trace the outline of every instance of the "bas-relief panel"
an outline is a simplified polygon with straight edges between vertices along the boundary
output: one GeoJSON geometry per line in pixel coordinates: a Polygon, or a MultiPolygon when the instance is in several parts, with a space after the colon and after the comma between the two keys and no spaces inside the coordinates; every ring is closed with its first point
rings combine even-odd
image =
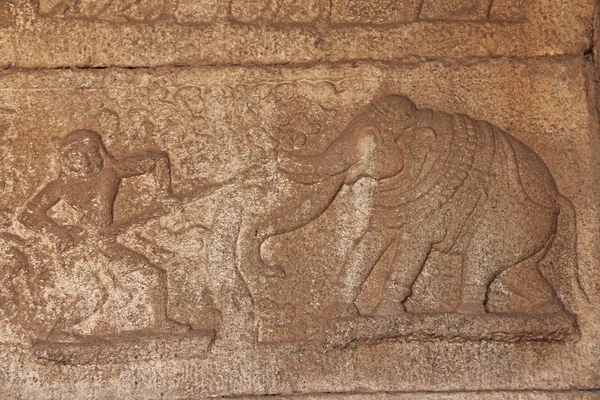
{"type": "Polygon", "coordinates": [[[305,71],[302,78],[231,70],[229,74],[175,83],[155,75],[135,79],[127,74],[77,76],[66,74],[19,91],[8,90],[0,113],[2,136],[2,236],[2,342],[30,343],[37,359],[70,364],[125,363],[142,360],[209,357],[216,340],[247,334],[257,343],[308,342],[337,347],[372,345],[383,340],[469,342],[577,341],[579,332],[575,318],[580,303],[586,301],[577,264],[575,211],[570,201],[557,189],[553,173],[531,147],[492,124],[461,114],[416,105],[407,97],[392,91],[377,69],[361,67],[357,73],[305,71]]]}
{"type": "MultiPolygon", "coordinates": [[[[64,104],[51,101],[54,89],[39,89],[45,94],[36,100],[15,97],[19,109],[2,108],[2,198],[2,244],[5,251],[3,285],[3,317],[12,323],[4,325],[2,341],[33,340],[38,356],[71,363],[114,362],[123,359],[144,359],[152,346],[171,348],[180,357],[205,356],[232,297],[246,297],[234,257],[237,233],[244,216],[271,206],[293,188],[276,170],[275,149],[297,149],[322,143],[352,90],[338,96],[335,92],[348,84],[327,80],[171,86],[159,83],[139,86],[90,86],[83,97],[67,90],[64,104]],[[28,107],[38,108],[38,118],[32,121],[25,117],[28,107]],[[21,179],[31,179],[27,188],[16,183],[21,179]],[[52,127],[45,122],[48,118],[59,125],[52,127]],[[66,135],[55,130],[70,130],[66,135]]],[[[355,91],[360,92],[362,82],[353,82],[355,91]]]]}

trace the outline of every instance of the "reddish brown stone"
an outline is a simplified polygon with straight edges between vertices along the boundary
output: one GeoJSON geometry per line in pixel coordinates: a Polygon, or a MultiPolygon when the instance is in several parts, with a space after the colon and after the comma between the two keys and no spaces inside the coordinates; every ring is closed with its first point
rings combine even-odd
{"type": "Polygon", "coordinates": [[[598,11],[593,0],[470,1],[180,0],[25,1],[0,2],[0,268],[0,399],[162,399],[215,398],[342,399],[593,399],[600,388],[600,256],[598,252],[600,211],[597,29],[598,11]]]}
{"type": "Polygon", "coordinates": [[[417,19],[420,5],[422,0],[403,0],[399,1],[391,0],[378,0],[374,1],[364,0],[333,0],[332,5],[331,18],[332,22],[337,24],[348,23],[370,24],[371,23],[379,24],[402,23],[411,22],[417,19]]]}
{"type": "Polygon", "coordinates": [[[428,20],[483,20],[487,19],[492,0],[450,0],[444,1],[428,0],[424,0],[421,9],[420,18],[428,20]]]}

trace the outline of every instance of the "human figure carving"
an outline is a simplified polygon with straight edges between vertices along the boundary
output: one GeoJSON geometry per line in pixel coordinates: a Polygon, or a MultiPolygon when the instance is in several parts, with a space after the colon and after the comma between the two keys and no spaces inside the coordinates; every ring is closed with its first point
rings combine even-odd
{"type": "MultiPolygon", "coordinates": [[[[107,265],[97,266],[84,297],[79,296],[63,313],[50,332],[50,339],[63,340],[74,338],[69,329],[100,311],[112,292],[121,290],[120,299],[128,299],[125,281],[143,291],[149,302],[151,325],[152,330],[186,332],[190,327],[169,318],[167,314],[167,279],[165,271],[152,263],[142,255],[118,243],[116,239],[118,230],[113,220],[114,203],[122,178],[152,174],[155,180],[159,199],[169,199],[171,192],[171,181],[168,155],[163,152],[149,152],[118,159],[111,156],[104,147],[98,133],[87,130],[77,130],[70,133],[59,142],[61,172],[58,178],[48,184],[29,201],[19,219],[26,226],[55,238],[59,253],[76,252],[75,258],[97,258],[107,265]],[[73,225],[61,225],[48,216],[48,212],[61,200],[82,214],[78,223],[73,225]]],[[[77,268],[73,264],[66,268],[77,268]]]]}
{"type": "Polygon", "coordinates": [[[327,209],[343,185],[361,186],[364,195],[359,205],[370,209],[370,220],[352,249],[338,275],[329,312],[330,317],[352,317],[360,314],[355,302],[362,286],[382,254],[392,245],[397,245],[392,266],[375,313],[382,316],[394,316],[405,312],[404,304],[432,249],[460,254],[462,261],[461,298],[455,312],[469,314],[486,313],[485,303],[489,286],[498,274],[510,267],[525,264],[533,269],[550,302],[554,297],[553,289],[538,268],[538,262],[546,255],[556,234],[558,218],[572,218],[572,205],[557,190],[553,177],[544,162],[528,147],[505,132],[485,122],[429,109],[418,109],[406,96],[388,95],[374,101],[363,109],[348,125],[345,130],[323,153],[313,156],[300,156],[291,152],[281,152],[279,159],[280,169],[302,185],[292,200],[271,213],[256,217],[241,234],[239,242],[241,259],[266,275],[283,275],[283,271],[276,266],[264,264],[260,254],[260,246],[267,238],[295,230],[315,219],[327,209]]]}

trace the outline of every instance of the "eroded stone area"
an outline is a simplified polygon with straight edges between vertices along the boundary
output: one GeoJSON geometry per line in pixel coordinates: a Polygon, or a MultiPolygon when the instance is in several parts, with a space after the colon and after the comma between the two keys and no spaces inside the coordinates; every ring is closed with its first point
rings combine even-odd
{"type": "MultiPolygon", "coordinates": [[[[434,62],[387,67],[363,64],[323,68],[255,68],[12,72],[2,78],[3,161],[3,342],[16,348],[2,352],[5,362],[46,382],[61,382],[60,365],[70,365],[69,377],[85,386],[96,380],[83,371],[91,365],[101,374],[142,374],[161,384],[181,368],[194,370],[171,392],[210,395],[244,393],[348,391],[370,380],[372,390],[417,390],[422,384],[399,383],[411,357],[423,357],[415,377],[429,375],[427,387],[442,390],[464,386],[464,375],[440,376],[425,370],[479,352],[464,372],[487,371],[473,388],[493,388],[501,381],[519,388],[536,381],[531,354],[544,355],[544,373],[555,378],[549,387],[594,385],[593,367],[565,373],[566,366],[595,359],[588,346],[595,341],[595,264],[584,249],[594,240],[595,229],[586,223],[597,211],[582,187],[593,187],[589,172],[596,155],[580,137],[586,131],[591,141],[595,122],[584,96],[588,68],[581,58],[563,60],[434,62]],[[486,272],[475,286],[465,286],[465,256],[471,254],[504,261],[486,272]],[[238,371],[196,384],[200,377],[217,370],[228,371],[232,357],[240,361],[247,384],[240,386],[238,371]],[[409,186],[415,181],[415,201],[383,189],[409,186]],[[488,240],[502,226],[513,230],[479,250],[468,250],[488,240]],[[512,98],[503,93],[533,85],[527,96],[512,98]],[[427,248],[423,256],[406,245],[418,238],[427,248]],[[367,373],[377,364],[387,371],[373,382],[367,373]],[[477,240],[475,226],[493,229],[477,240]],[[455,86],[457,76],[472,84],[461,89],[455,86]],[[444,353],[435,359],[423,355],[433,350],[444,353]],[[505,216],[491,222],[494,208],[505,216]],[[280,375],[268,387],[262,379],[280,375]],[[376,245],[360,247],[371,237],[376,245]],[[372,216],[388,207],[378,220],[372,216]],[[505,361],[512,364],[508,379],[505,361]]],[[[91,395],[149,395],[153,392],[119,384],[119,389],[94,389],[91,395]]],[[[23,389],[10,374],[5,387],[23,389]]],[[[45,384],[41,383],[27,389],[39,395],[45,384]]]]}
{"type": "Polygon", "coordinates": [[[142,1],[114,0],[91,1],[45,0],[38,2],[19,0],[0,6],[0,26],[2,30],[0,37],[0,65],[29,68],[87,66],[99,67],[116,66],[129,67],[282,64],[300,64],[362,60],[403,62],[450,57],[521,57],[583,54],[591,46],[594,0],[563,2],[548,0],[446,0],[441,2],[425,0],[296,0],[146,0],[142,1]]]}
{"type": "Polygon", "coordinates": [[[311,398],[577,398],[592,398],[599,387],[600,263],[597,251],[599,215],[597,87],[592,43],[593,1],[499,0],[332,0],[105,0],[101,1],[21,0],[0,5],[0,84],[0,393],[7,398],[204,398],[269,396],[311,398]]]}

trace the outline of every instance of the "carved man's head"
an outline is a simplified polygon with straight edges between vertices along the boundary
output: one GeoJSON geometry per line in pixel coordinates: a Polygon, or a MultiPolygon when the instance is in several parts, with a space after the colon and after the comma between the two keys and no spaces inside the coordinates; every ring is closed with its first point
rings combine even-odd
{"type": "Polygon", "coordinates": [[[71,177],[84,178],[94,175],[101,171],[104,165],[103,148],[100,135],[94,131],[86,130],[76,130],[71,132],[60,141],[61,167],[63,172],[71,177]]]}

